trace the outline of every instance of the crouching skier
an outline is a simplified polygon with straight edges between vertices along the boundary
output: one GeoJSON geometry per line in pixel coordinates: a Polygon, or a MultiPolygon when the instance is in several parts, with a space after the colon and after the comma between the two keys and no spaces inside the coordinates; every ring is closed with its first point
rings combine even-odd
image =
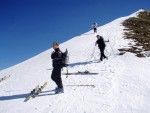
{"type": "Polygon", "coordinates": [[[60,50],[59,48],[59,44],[56,42],[53,43],[53,48],[54,50],[51,55],[53,68],[51,76],[51,79],[56,83],[57,87],[55,89],[55,94],[64,93],[64,92],[61,76],[61,70],[63,66],[62,57],[63,59],[63,54],[60,50]]]}

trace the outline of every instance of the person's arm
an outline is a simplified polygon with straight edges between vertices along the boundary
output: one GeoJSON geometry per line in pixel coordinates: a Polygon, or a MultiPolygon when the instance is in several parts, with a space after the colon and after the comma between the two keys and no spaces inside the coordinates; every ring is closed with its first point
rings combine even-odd
{"type": "Polygon", "coordinates": [[[96,28],[98,26],[97,22],[96,24],[96,28]]]}
{"type": "Polygon", "coordinates": [[[105,41],[103,42],[109,42],[109,40],[105,41]]]}
{"type": "Polygon", "coordinates": [[[102,41],[105,42],[109,42],[109,40],[105,41],[107,40],[103,40],[105,39],[102,37],[102,41]]]}
{"type": "Polygon", "coordinates": [[[54,59],[54,50],[51,55],[51,59],[54,59]]]}
{"type": "Polygon", "coordinates": [[[95,47],[97,44],[97,40],[95,43],[95,47]]]}

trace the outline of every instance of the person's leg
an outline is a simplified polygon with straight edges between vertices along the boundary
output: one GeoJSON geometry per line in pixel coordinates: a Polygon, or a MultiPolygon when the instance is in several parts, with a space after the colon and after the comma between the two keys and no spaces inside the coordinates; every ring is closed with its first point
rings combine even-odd
{"type": "Polygon", "coordinates": [[[105,49],[105,48],[104,46],[102,52],[103,50],[103,57],[106,58],[107,58],[104,53],[105,49]]]}
{"type": "Polygon", "coordinates": [[[56,73],[56,69],[54,67],[51,75],[51,79],[56,83],[56,75],[55,77],[56,73]]]}
{"type": "Polygon", "coordinates": [[[96,33],[96,28],[94,28],[94,33],[96,33]]]}
{"type": "Polygon", "coordinates": [[[56,79],[56,83],[58,87],[59,88],[63,88],[63,86],[61,76],[61,68],[57,68],[56,79]]]}
{"type": "Polygon", "coordinates": [[[61,68],[57,68],[56,79],[56,83],[58,87],[57,88],[55,91],[56,94],[60,93],[64,93],[64,91],[61,77],[61,68]]]}
{"type": "Polygon", "coordinates": [[[97,33],[97,28],[95,28],[95,33],[97,33]]]}
{"type": "Polygon", "coordinates": [[[102,62],[103,58],[103,52],[102,48],[100,48],[100,52],[101,56],[100,54],[100,59],[102,62]]]}

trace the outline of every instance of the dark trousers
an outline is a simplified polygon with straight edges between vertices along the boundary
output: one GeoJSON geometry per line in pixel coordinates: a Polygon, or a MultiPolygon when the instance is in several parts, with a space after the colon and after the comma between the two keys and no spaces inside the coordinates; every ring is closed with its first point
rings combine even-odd
{"type": "Polygon", "coordinates": [[[107,58],[104,53],[105,47],[101,47],[100,50],[101,54],[100,59],[102,62],[103,58],[107,58]]]}
{"type": "Polygon", "coordinates": [[[97,33],[97,28],[94,28],[94,33],[97,33]]]}
{"type": "Polygon", "coordinates": [[[61,76],[61,68],[59,67],[55,68],[53,68],[52,75],[51,74],[51,79],[55,82],[58,87],[59,88],[63,88],[61,76]]]}

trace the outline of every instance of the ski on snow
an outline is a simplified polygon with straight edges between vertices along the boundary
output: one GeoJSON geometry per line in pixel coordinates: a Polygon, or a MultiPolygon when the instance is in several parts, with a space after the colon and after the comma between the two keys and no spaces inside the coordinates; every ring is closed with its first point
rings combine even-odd
{"type": "Polygon", "coordinates": [[[34,98],[39,95],[46,86],[47,84],[47,82],[45,82],[44,85],[39,88],[38,89],[33,95],[33,99],[34,98]]]}
{"type": "Polygon", "coordinates": [[[86,70],[87,71],[80,71],[72,73],[62,73],[65,75],[96,75],[100,73],[98,73],[90,72],[86,70]]]}
{"type": "Polygon", "coordinates": [[[37,85],[30,93],[28,97],[23,101],[26,102],[31,99],[35,92],[39,89],[39,85],[37,85]]]}
{"type": "Polygon", "coordinates": [[[32,98],[34,98],[39,95],[46,86],[47,84],[47,82],[46,82],[40,87],[38,84],[35,89],[32,90],[29,95],[24,101],[25,102],[26,102],[32,98]]]}
{"type": "Polygon", "coordinates": [[[7,76],[2,77],[4,78],[0,78],[0,82],[1,82],[9,78],[11,76],[9,75],[7,76]]]}

